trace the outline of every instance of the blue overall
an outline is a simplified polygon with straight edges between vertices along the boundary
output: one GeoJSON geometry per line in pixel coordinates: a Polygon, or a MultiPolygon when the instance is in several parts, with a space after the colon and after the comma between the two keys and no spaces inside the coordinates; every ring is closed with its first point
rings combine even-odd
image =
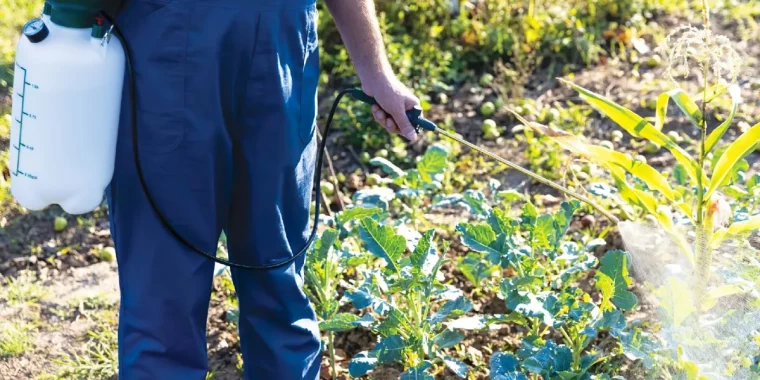
{"type": "MultiPolygon", "coordinates": [[[[309,236],[309,210],[316,155],[316,91],[319,75],[316,0],[128,0],[116,19],[132,49],[137,96],[140,160],[151,196],[179,233],[207,252],[214,252],[222,230],[226,233],[231,260],[248,265],[265,265],[280,262],[301,250],[309,236]]],[[[129,90],[125,83],[115,173],[107,194],[112,233],[117,255],[121,296],[118,333],[119,379],[181,380],[204,379],[208,370],[206,328],[214,262],[190,250],[173,237],[153,211],[138,181],[132,147],[129,90]]],[[[246,379],[317,379],[320,366],[320,340],[315,314],[303,291],[303,256],[290,265],[267,271],[231,270],[240,308],[239,331],[246,379]]]]}

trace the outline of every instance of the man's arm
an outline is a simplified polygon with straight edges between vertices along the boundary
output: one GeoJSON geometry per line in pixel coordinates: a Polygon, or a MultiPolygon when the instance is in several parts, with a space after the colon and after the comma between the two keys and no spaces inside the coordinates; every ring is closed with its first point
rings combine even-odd
{"type": "Polygon", "coordinates": [[[405,112],[414,106],[419,104],[419,99],[403,84],[395,76],[388,60],[377,19],[373,0],[325,0],[326,4],[336,23],[339,32],[359,77],[362,83],[362,90],[369,95],[374,97],[379,105],[373,105],[373,112],[375,119],[391,133],[399,133],[408,139],[414,141],[417,137],[413,127],[407,118],[405,112]]]}

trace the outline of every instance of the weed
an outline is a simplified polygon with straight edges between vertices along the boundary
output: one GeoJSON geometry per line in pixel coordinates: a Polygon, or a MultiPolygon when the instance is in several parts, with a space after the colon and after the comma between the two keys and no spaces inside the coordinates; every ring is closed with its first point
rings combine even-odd
{"type": "Polygon", "coordinates": [[[0,358],[5,358],[20,355],[26,351],[34,347],[33,341],[33,337],[31,334],[37,327],[33,324],[22,321],[17,321],[15,322],[7,322],[0,325],[0,358]]]}
{"type": "Polygon", "coordinates": [[[81,351],[53,360],[60,367],[56,377],[61,380],[75,379],[79,380],[99,378],[110,378],[116,375],[118,367],[116,321],[116,311],[106,310],[92,315],[96,327],[87,332],[88,339],[81,351]]]}
{"type": "Polygon", "coordinates": [[[10,306],[30,303],[35,303],[47,295],[48,291],[44,288],[34,272],[28,271],[23,271],[15,278],[6,278],[4,287],[0,291],[0,299],[5,300],[10,306]]]}

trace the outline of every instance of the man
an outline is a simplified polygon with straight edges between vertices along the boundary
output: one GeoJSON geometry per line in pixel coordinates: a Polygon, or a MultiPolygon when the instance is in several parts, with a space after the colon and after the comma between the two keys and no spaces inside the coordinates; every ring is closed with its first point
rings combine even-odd
{"type": "MultiPolygon", "coordinates": [[[[137,101],[140,159],[149,191],[164,214],[180,234],[207,252],[214,252],[221,232],[226,232],[231,260],[245,265],[267,265],[285,260],[303,248],[309,233],[309,209],[317,146],[315,133],[316,91],[319,77],[316,0],[127,0],[117,19],[132,49],[137,101]]],[[[148,202],[138,180],[132,150],[129,96],[125,91],[115,173],[107,194],[113,235],[118,259],[121,296],[118,339],[119,379],[204,379],[207,372],[206,323],[214,263],[181,244],[162,224],[148,202]]],[[[314,312],[303,292],[303,256],[288,266],[266,271],[231,270],[240,306],[239,329],[246,379],[317,379],[320,366],[320,336],[314,312]]],[[[372,0],[325,0],[350,54],[365,92],[376,98],[381,107],[373,107],[374,118],[389,131],[413,140],[417,137],[403,112],[419,102],[395,77],[386,58],[372,0]]]]}

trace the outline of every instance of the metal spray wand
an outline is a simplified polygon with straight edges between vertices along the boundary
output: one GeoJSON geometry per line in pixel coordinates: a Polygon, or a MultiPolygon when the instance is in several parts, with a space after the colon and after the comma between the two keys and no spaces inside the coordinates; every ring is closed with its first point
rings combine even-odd
{"type": "MultiPolygon", "coordinates": [[[[416,107],[406,112],[408,118],[417,131],[425,130],[435,132],[450,139],[458,142],[508,167],[518,171],[539,182],[555,189],[590,206],[599,212],[615,224],[619,224],[619,219],[614,216],[586,197],[562,186],[531,171],[501,157],[481,147],[437,127],[436,124],[424,118],[420,108],[416,107]]],[[[359,89],[354,89],[349,94],[354,98],[370,105],[377,104],[374,98],[369,96],[359,89]]]]}

